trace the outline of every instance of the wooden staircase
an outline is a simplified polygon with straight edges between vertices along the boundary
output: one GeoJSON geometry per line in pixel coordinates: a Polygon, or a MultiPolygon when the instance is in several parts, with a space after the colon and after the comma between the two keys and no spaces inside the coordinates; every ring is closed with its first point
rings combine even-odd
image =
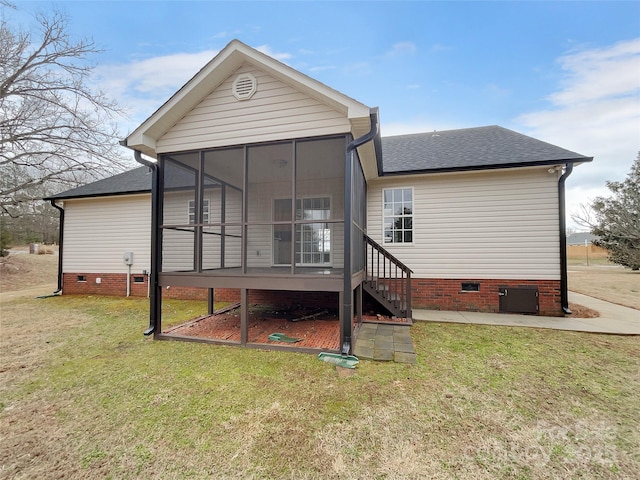
{"type": "Polygon", "coordinates": [[[365,235],[366,249],[366,276],[363,287],[366,292],[382,306],[395,316],[401,318],[406,318],[408,323],[412,324],[411,295],[411,276],[412,270],[371,238],[365,235]]]}

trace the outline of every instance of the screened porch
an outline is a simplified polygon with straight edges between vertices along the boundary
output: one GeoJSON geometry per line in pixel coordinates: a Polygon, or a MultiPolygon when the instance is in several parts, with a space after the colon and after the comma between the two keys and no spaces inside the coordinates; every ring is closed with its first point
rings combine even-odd
{"type": "Polygon", "coordinates": [[[161,283],[198,287],[291,288],[300,283],[281,280],[277,286],[265,284],[265,279],[298,277],[316,278],[320,281],[313,289],[341,291],[344,262],[344,157],[347,140],[345,136],[338,136],[188,152],[162,156],[160,181],[161,215],[161,283]]]}

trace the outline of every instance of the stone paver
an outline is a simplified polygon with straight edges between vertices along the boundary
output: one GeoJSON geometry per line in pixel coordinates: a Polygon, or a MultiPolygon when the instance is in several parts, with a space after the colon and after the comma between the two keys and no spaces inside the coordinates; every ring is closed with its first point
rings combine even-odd
{"type": "Polygon", "coordinates": [[[410,326],[406,325],[396,325],[365,323],[360,326],[354,348],[354,355],[360,358],[382,361],[394,361],[400,363],[417,363],[416,355],[410,333],[410,326]]]}

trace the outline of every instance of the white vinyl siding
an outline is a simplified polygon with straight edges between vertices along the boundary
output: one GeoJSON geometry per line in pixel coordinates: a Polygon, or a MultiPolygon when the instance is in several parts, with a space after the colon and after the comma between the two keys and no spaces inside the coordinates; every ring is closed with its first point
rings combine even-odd
{"type": "Polygon", "coordinates": [[[560,279],[559,250],[557,177],[548,173],[546,168],[516,170],[415,176],[369,182],[368,192],[368,234],[382,245],[382,189],[412,186],[414,190],[414,245],[383,244],[389,251],[413,269],[415,278],[435,278],[560,279]]]}
{"type": "Polygon", "coordinates": [[[233,74],[157,141],[157,153],[182,151],[276,140],[326,135],[349,132],[351,127],[346,115],[339,112],[311,97],[296,90],[282,82],[246,64],[233,74]],[[235,98],[232,92],[232,86],[237,74],[250,73],[258,80],[257,92],[248,100],[240,101],[235,98]]]}
{"type": "Polygon", "coordinates": [[[65,214],[63,256],[63,271],[70,273],[127,273],[127,268],[122,259],[124,252],[133,252],[132,273],[140,273],[144,270],[150,270],[151,263],[150,258],[151,208],[150,194],[69,200],[64,201],[65,214]]]}

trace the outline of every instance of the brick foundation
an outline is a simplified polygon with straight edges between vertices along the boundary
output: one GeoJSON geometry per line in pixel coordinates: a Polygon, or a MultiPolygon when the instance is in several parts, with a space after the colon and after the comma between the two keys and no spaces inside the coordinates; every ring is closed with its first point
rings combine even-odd
{"type": "MultiPolygon", "coordinates": [[[[482,279],[430,279],[412,278],[412,308],[440,310],[492,312],[499,312],[499,304],[498,287],[503,286],[512,287],[525,286],[536,286],[539,291],[539,314],[547,316],[562,316],[559,280],[504,280],[482,279]],[[479,283],[479,291],[462,291],[461,283],[479,283]]],[[[126,274],[64,273],[63,294],[72,294],[119,296],[126,296],[126,274]],[[86,281],[78,281],[78,276],[84,276],[86,281]],[[100,278],[100,284],[96,283],[96,278],[100,278]]],[[[337,292],[274,291],[264,290],[249,290],[248,297],[249,304],[263,304],[285,306],[303,305],[309,307],[339,309],[337,292]]],[[[207,300],[207,288],[173,287],[163,290],[163,298],[201,300],[207,300]]],[[[139,274],[131,274],[130,296],[143,297],[147,296],[147,288],[148,276],[139,274]],[[134,283],[134,277],[143,277],[144,281],[140,283],[134,283]]],[[[240,302],[240,289],[217,288],[215,292],[215,301],[240,302]]]]}
{"type": "Polygon", "coordinates": [[[560,280],[505,280],[483,279],[430,279],[412,278],[412,308],[419,308],[437,310],[492,312],[499,312],[499,302],[498,287],[505,286],[512,288],[522,286],[537,286],[539,293],[539,315],[550,316],[562,316],[560,289],[560,280]],[[461,287],[462,283],[479,283],[479,291],[462,291],[461,287]]]}
{"type": "MultiPolygon", "coordinates": [[[[83,273],[63,273],[63,294],[103,295],[108,296],[125,296],[127,289],[127,274],[83,273]],[[80,281],[78,277],[84,277],[85,281],[80,281]],[[100,283],[96,283],[99,278],[100,283]]],[[[137,297],[146,297],[148,290],[148,276],[143,274],[131,274],[130,295],[137,297]],[[133,281],[135,277],[143,278],[143,282],[139,283],[133,281]]]]}

